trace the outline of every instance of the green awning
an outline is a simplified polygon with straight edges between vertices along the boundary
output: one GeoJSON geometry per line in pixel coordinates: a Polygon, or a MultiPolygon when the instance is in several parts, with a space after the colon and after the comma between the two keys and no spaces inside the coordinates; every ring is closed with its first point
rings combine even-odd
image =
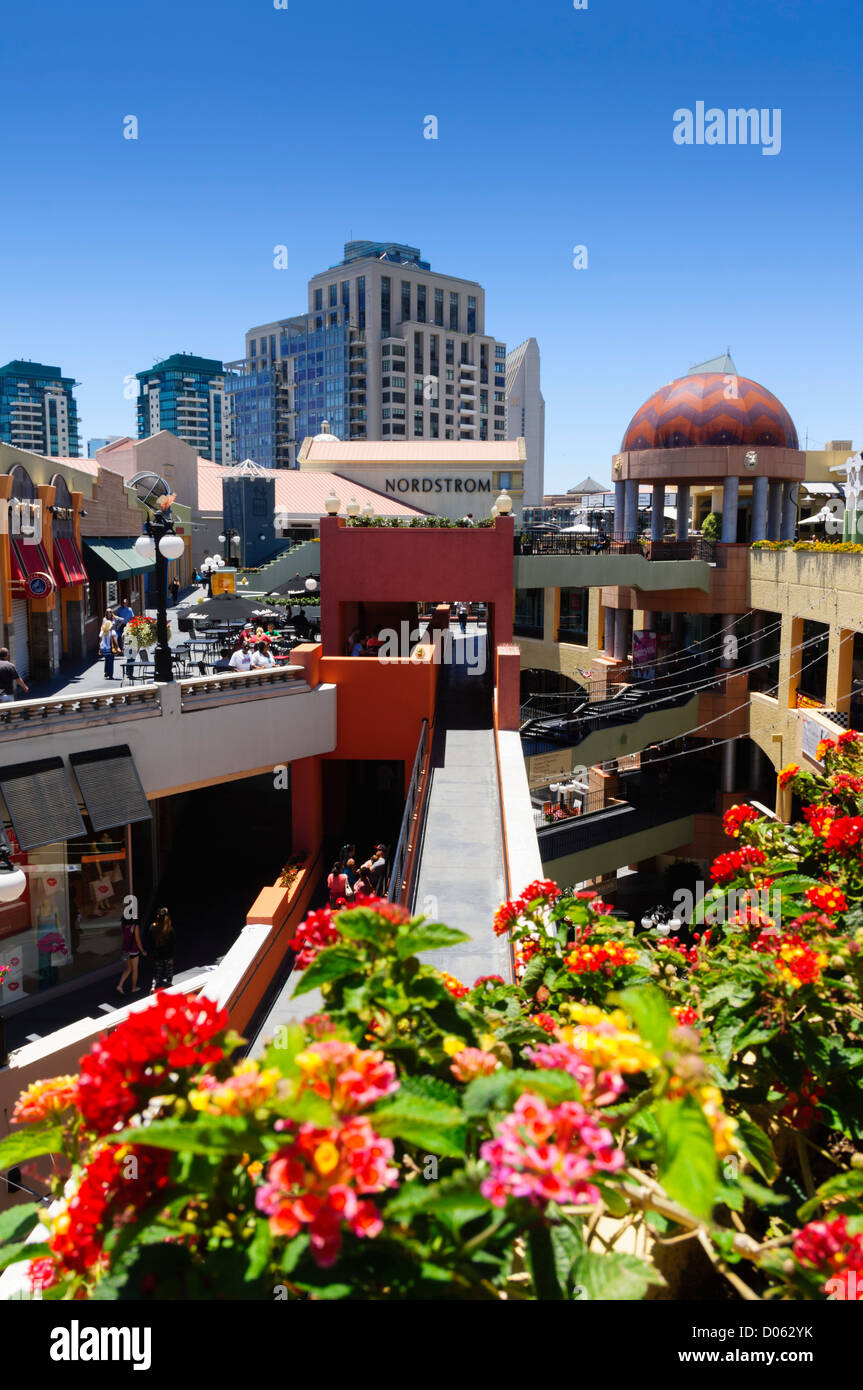
{"type": "Polygon", "coordinates": [[[153,569],[154,562],[140,557],[134,546],[135,537],[82,538],[85,567],[91,580],[100,581],[111,581],[130,577],[153,569]]]}

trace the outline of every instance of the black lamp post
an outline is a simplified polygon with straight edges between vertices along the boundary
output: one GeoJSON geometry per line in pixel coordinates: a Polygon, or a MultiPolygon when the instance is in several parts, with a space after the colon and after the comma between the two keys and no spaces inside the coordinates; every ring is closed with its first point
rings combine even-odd
{"type": "Polygon", "coordinates": [[[219,540],[225,547],[225,560],[227,566],[231,566],[232,562],[231,551],[231,547],[234,542],[239,542],[240,538],[240,534],[235,528],[226,529],[223,534],[220,534],[219,540]]]}
{"type": "Polygon", "coordinates": [[[151,514],[144,526],[144,534],[135,541],[135,549],[145,559],[155,558],[155,581],[154,590],[157,638],[154,655],[154,677],[157,682],[167,683],[173,681],[173,667],[167,615],[167,566],[169,561],[179,559],[185,549],[183,539],[175,534],[170,504],[174,499],[165,480],[153,473],[141,473],[132,478],[128,485],[151,514]]]}

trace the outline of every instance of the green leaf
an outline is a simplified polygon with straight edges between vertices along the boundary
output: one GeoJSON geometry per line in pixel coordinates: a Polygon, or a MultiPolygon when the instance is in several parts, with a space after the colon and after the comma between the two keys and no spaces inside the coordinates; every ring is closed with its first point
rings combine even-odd
{"type": "Polygon", "coordinates": [[[280,1266],[281,1271],[286,1275],[290,1275],[295,1269],[300,1260],[310,1245],[310,1237],[303,1232],[287,1244],[280,1266]]]}
{"type": "Polygon", "coordinates": [[[38,1243],[22,1241],[14,1244],[4,1245],[0,1252],[0,1271],[4,1270],[11,1265],[24,1260],[28,1261],[39,1258],[51,1256],[51,1252],[47,1243],[38,1243]]]}
{"type": "Polygon", "coordinates": [[[32,1229],[35,1224],[40,1207],[34,1201],[15,1205],[0,1213],[0,1244],[10,1241],[22,1240],[27,1232],[32,1229]]]}
{"type": "Polygon", "coordinates": [[[293,992],[292,999],[311,991],[323,984],[359,972],[364,964],[360,953],[349,947],[334,945],[323,950],[303,973],[293,992]]]}
{"type": "Polygon", "coordinates": [[[624,990],[610,996],[612,1002],[619,1004],[632,1020],[638,1032],[660,1057],[667,1048],[669,1035],[674,1022],[667,999],[659,989],[652,985],[639,985],[624,990]]]}
{"type": "Polygon", "coordinates": [[[802,874],[789,874],[783,877],[775,878],[773,883],[769,890],[771,897],[778,891],[784,896],[802,894],[806,889],[816,886],[821,880],[802,874]]]}
{"type": "Polygon", "coordinates": [[[741,1114],[736,1117],[738,1140],[745,1156],[767,1182],[773,1182],[778,1172],[778,1167],[768,1135],[747,1116],[741,1114]]]}
{"type": "Polygon", "coordinates": [[[697,1217],[707,1218],[711,1212],[717,1183],[718,1171],[713,1134],[700,1106],[693,1097],[688,1095],[679,1100],[660,1102],[655,1108],[660,1134],[659,1179],[669,1196],[697,1217]]]}
{"type": "Polygon", "coordinates": [[[456,945],[469,941],[470,937],[464,933],[441,923],[427,922],[417,927],[400,932],[396,939],[396,956],[400,960],[425,951],[456,945]]]}
{"type": "Polygon", "coordinates": [[[801,1222],[808,1221],[827,1200],[838,1197],[859,1198],[863,1195],[863,1172],[852,1170],[835,1175],[819,1186],[815,1196],[798,1209],[797,1216],[801,1222]]]}
{"type": "Polygon", "coordinates": [[[410,1221],[416,1214],[449,1216],[460,1226],[494,1210],[491,1203],[465,1178],[426,1182],[422,1179],[417,1179],[407,1185],[387,1205],[386,1216],[395,1220],[410,1221]]]}
{"type": "Polygon", "coordinates": [[[63,1146],[63,1129],[61,1125],[50,1123],[29,1125],[8,1135],[0,1143],[0,1171],[4,1171],[36,1157],[51,1153],[61,1153],[63,1146]]]}
{"type": "Polygon", "coordinates": [[[543,981],[549,967],[547,957],[540,952],[529,962],[519,982],[523,990],[532,997],[543,981]]]}
{"type": "Polygon", "coordinates": [[[488,1075],[480,1076],[471,1081],[465,1089],[463,1102],[465,1113],[469,1115],[477,1115],[484,1114],[504,1102],[509,1093],[512,1073],[501,1069],[488,1075]]]}
{"type": "Polygon", "coordinates": [[[770,1188],[756,1182],[746,1174],[741,1174],[737,1180],[744,1195],[761,1207],[778,1207],[786,1205],[789,1197],[775,1192],[770,1188]]]}
{"type": "Polygon", "coordinates": [[[619,1190],[604,1184],[596,1183],[597,1188],[610,1214],[614,1217],[621,1219],[627,1215],[629,1210],[629,1205],[624,1195],[619,1190]]]}
{"type": "Polygon", "coordinates": [[[460,1103],[460,1093],[456,1087],[434,1076],[428,1075],[405,1075],[400,1078],[400,1094],[404,1094],[427,1098],[458,1107],[460,1103]]]}
{"type": "Polygon", "coordinates": [[[615,1251],[601,1253],[587,1250],[572,1265],[571,1278],[575,1287],[574,1297],[594,1301],[637,1301],[642,1300],[649,1286],[665,1284],[663,1278],[653,1266],[634,1255],[615,1251]]]}
{"type": "Polygon", "coordinates": [[[213,1117],[201,1115],[191,1122],[174,1119],[157,1120],[148,1125],[145,1132],[138,1128],[127,1129],[118,1135],[111,1135],[113,1143],[140,1143],[144,1133],[148,1145],[177,1152],[219,1157],[231,1154],[256,1154],[262,1151],[260,1132],[254,1124],[242,1117],[213,1117]]]}
{"type": "Polygon", "coordinates": [[[269,1042],[264,1051],[261,1060],[261,1067],[274,1069],[284,1076],[295,1075],[296,1069],[294,1063],[296,1056],[304,1050],[309,1043],[300,1024],[291,1024],[277,1029],[275,1037],[269,1042]]]}
{"type": "Polygon", "coordinates": [[[272,1238],[268,1219],[261,1217],[256,1220],[254,1235],[248,1249],[248,1260],[246,1272],[244,1278],[246,1282],[258,1279],[268,1265],[272,1243],[272,1238]]]}

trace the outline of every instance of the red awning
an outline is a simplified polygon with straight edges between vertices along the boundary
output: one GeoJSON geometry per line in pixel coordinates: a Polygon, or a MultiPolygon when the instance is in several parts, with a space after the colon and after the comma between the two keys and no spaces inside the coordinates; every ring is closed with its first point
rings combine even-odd
{"type": "Polygon", "coordinates": [[[61,538],[54,537],[54,552],[55,568],[61,587],[66,587],[86,583],[88,579],[78,547],[73,537],[61,538]]]}
{"type": "Polygon", "coordinates": [[[41,597],[50,592],[57,584],[50,562],[41,542],[36,544],[24,542],[18,537],[10,537],[11,585],[13,598],[41,597]]]}

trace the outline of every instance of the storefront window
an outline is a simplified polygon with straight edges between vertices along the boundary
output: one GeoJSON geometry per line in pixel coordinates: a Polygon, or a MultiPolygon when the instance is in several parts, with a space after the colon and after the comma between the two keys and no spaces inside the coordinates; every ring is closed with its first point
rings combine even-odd
{"type": "Polygon", "coordinates": [[[514,634],[526,637],[542,638],[544,634],[544,619],[543,612],[544,592],[542,588],[520,589],[516,591],[514,634]]]}
{"type": "Polygon", "coordinates": [[[588,636],[589,591],[583,588],[562,588],[560,592],[560,615],[557,642],[587,645],[588,636]]]}
{"type": "Polygon", "coordinates": [[[0,963],[10,968],[0,989],[0,1003],[9,1004],[98,969],[119,959],[123,914],[130,890],[130,860],[128,832],[125,827],[69,842],[60,842],[21,852],[11,828],[6,831],[13,849],[13,862],[25,870],[28,885],[23,896],[12,904],[0,904],[0,963]]]}

